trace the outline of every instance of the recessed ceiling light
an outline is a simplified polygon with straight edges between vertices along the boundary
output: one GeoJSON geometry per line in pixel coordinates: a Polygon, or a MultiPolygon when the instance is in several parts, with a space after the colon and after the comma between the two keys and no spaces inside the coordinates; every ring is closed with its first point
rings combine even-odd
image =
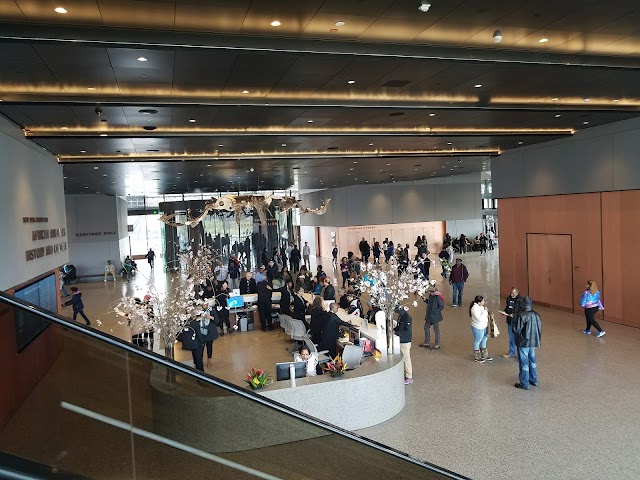
{"type": "Polygon", "coordinates": [[[68,127],[64,126],[60,128],[63,130],[68,130],[68,127]]]}
{"type": "Polygon", "coordinates": [[[67,12],[67,10],[63,7],[57,7],[53,10],[57,13],[62,14],[66,14],[67,12]]]}
{"type": "Polygon", "coordinates": [[[141,62],[146,62],[147,60],[147,58],[143,56],[141,56],[136,59],[141,62]]]}
{"type": "Polygon", "coordinates": [[[588,125],[589,123],[589,121],[585,121],[584,120],[583,125],[588,125]]]}
{"type": "Polygon", "coordinates": [[[481,88],[482,86],[482,84],[475,84],[474,87],[477,88],[481,88]]]}
{"type": "Polygon", "coordinates": [[[66,179],[69,177],[65,176],[62,178],[66,179]]]}
{"type": "Polygon", "coordinates": [[[353,171],[354,170],[353,166],[351,169],[350,167],[350,171],[353,171]]]}
{"type": "Polygon", "coordinates": [[[105,133],[102,133],[98,136],[105,137],[109,135],[105,133]]]}
{"type": "Polygon", "coordinates": [[[194,119],[189,119],[190,124],[191,123],[195,123],[197,121],[194,119]]]}
{"type": "Polygon", "coordinates": [[[350,84],[354,84],[357,82],[354,80],[350,80],[346,83],[350,84]]]}
{"type": "Polygon", "coordinates": [[[352,163],[356,164],[359,162],[355,161],[352,163]]]}
{"type": "Polygon", "coordinates": [[[388,163],[385,165],[389,166],[392,164],[388,163]]]}
{"type": "Polygon", "coordinates": [[[93,168],[94,170],[98,170],[100,168],[98,166],[94,166],[93,168]]]}
{"type": "Polygon", "coordinates": [[[223,144],[219,144],[218,147],[221,148],[225,146],[223,144]]]}
{"type": "Polygon", "coordinates": [[[90,187],[86,186],[83,188],[87,189],[90,187]]]}
{"type": "Polygon", "coordinates": [[[522,141],[519,141],[518,144],[521,145],[525,142],[522,141]]]}
{"type": "Polygon", "coordinates": [[[307,123],[313,123],[313,120],[308,120],[307,123]]]}
{"type": "Polygon", "coordinates": [[[432,117],[436,115],[435,113],[429,113],[429,116],[432,117]]]}
{"type": "Polygon", "coordinates": [[[369,143],[369,146],[373,146],[374,144],[373,143],[369,143]]]}
{"type": "Polygon", "coordinates": [[[103,177],[107,177],[107,174],[103,174],[103,177]]]}
{"type": "Polygon", "coordinates": [[[424,13],[428,12],[431,6],[432,5],[425,1],[423,1],[418,7],[417,6],[418,10],[424,13]]]}
{"type": "Polygon", "coordinates": [[[80,153],[86,153],[86,150],[80,150],[80,153]]]}
{"type": "Polygon", "coordinates": [[[540,39],[539,42],[540,43],[546,43],[550,40],[548,38],[544,37],[540,39]]]}
{"type": "Polygon", "coordinates": [[[211,167],[212,165],[211,164],[207,164],[207,167],[211,167]]]}
{"type": "Polygon", "coordinates": [[[244,90],[243,89],[242,94],[249,94],[250,92],[248,90],[244,90]]]}
{"type": "Polygon", "coordinates": [[[287,145],[288,144],[285,143],[281,144],[282,147],[286,147],[287,145]]]}
{"type": "Polygon", "coordinates": [[[561,117],[561,114],[557,114],[556,113],[555,118],[557,118],[561,117]]]}
{"type": "Polygon", "coordinates": [[[553,99],[552,97],[552,101],[557,101],[560,99],[558,97],[554,97],[553,99]]]}
{"type": "Polygon", "coordinates": [[[182,173],[180,172],[178,172],[178,175],[182,175],[182,173]]]}
{"type": "Polygon", "coordinates": [[[619,99],[614,99],[613,102],[619,102],[619,99]]]}
{"type": "Polygon", "coordinates": [[[88,87],[87,90],[91,91],[95,91],[97,89],[94,87],[88,87]]]}
{"type": "Polygon", "coordinates": [[[335,21],[335,26],[336,26],[340,27],[345,25],[346,23],[347,22],[341,20],[336,22],[335,21]]]}
{"type": "Polygon", "coordinates": [[[452,145],[452,142],[447,142],[447,145],[452,145]]]}
{"type": "Polygon", "coordinates": [[[277,20],[275,20],[271,22],[271,26],[276,27],[281,26],[281,22],[277,20]]]}
{"type": "Polygon", "coordinates": [[[590,98],[586,97],[588,98],[584,98],[585,103],[586,102],[589,102],[590,100],[590,98]]]}

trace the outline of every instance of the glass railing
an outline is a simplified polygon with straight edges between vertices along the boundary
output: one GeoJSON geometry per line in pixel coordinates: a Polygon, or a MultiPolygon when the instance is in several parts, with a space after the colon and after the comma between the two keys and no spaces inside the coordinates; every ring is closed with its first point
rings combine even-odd
{"type": "Polygon", "coordinates": [[[253,393],[103,333],[46,312],[12,297],[0,293],[0,322],[14,322],[17,314],[22,321],[49,320],[50,324],[18,354],[13,381],[18,387],[3,404],[9,405],[0,432],[0,448],[5,454],[49,469],[50,475],[23,477],[28,478],[52,478],[64,471],[71,477],[103,479],[227,478],[306,479],[351,478],[438,479],[462,477],[280,405],[253,393]],[[15,402],[21,388],[25,398],[15,402]]]}

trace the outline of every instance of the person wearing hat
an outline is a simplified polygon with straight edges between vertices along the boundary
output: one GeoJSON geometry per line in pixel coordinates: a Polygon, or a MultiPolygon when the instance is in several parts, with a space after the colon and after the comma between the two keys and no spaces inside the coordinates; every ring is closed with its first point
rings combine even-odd
{"type": "Polygon", "coordinates": [[[443,319],[442,312],[445,306],[443,296],[433,284],[428,289],[429,296],[425,301],[427,304],[426,310],[424,332],[425,330],[425,342],[419,346],[423,347],[430,348],[430,330],[432,325],[435,335],[435,343],[432,349],[435,350],[440,349],[440,335],[439,324],[443,319]]]}
{"type": "Polygon", "coordinates": [[[532,301],[529,296],[525,296],[522,302],[522,309],[517,318],[513,320],[512,326],[514,331],[516,344],[518,348],[519,374],[519,382],[515,384],[515,388],[529,390],[531,385],[538,386],[537,363],[535,349],[541,346],[541,320],[539,314],[532,310],[532,301]]]}
{"type": "Polygon", "coordinates": [[[394,333],[399,336],[400,345],[400,349],[403,355],[404,363],[404,367],[405,385],[413,384],[412,365],[410,354],[412,335],[412,319],[405,307],[397,306],[394,310],[398,316],[397,325],[394,329],[394,333]]]}

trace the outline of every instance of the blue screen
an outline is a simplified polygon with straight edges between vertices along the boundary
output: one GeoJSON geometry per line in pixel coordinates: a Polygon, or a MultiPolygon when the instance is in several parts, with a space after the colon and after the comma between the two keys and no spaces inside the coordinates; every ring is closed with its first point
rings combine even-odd
{"type": "Polygon", "coordinates": [[[231,297],[227,299],[227,307],[230,308],[239,308],[244,306],[244,300],[242,296],[234,296],[236,297],[231,297]]]}

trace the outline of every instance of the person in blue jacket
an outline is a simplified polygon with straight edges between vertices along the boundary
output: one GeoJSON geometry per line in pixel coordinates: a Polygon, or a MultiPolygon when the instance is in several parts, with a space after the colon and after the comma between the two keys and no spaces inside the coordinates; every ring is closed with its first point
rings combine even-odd
{"type": "Polygon", "coordinates": [[[79,313],[85,321],[88,326],[92,324],[85,314],[83,310],[84,306],[82,299],[82,294],[76,286],[71,288],[72,293],[72,297],[69,301],[65,302],[64,306],[72,305],[73,311],[73,320],[75,321],[79,313]]]}
{"type": "Polygon", "coordinates": [[[586,320],[586,329],[582,332],[590,336],[592,326],[598,330],[596,337],[602,337],[606,333],[595,319],[595,314],[600,310],[604,310],[600,298],[600,293],[598,290],[596,282],[592,280],[589,280],[586,285],[586,289],[581,298],[581,305],[584,309],[586,320]]]}

